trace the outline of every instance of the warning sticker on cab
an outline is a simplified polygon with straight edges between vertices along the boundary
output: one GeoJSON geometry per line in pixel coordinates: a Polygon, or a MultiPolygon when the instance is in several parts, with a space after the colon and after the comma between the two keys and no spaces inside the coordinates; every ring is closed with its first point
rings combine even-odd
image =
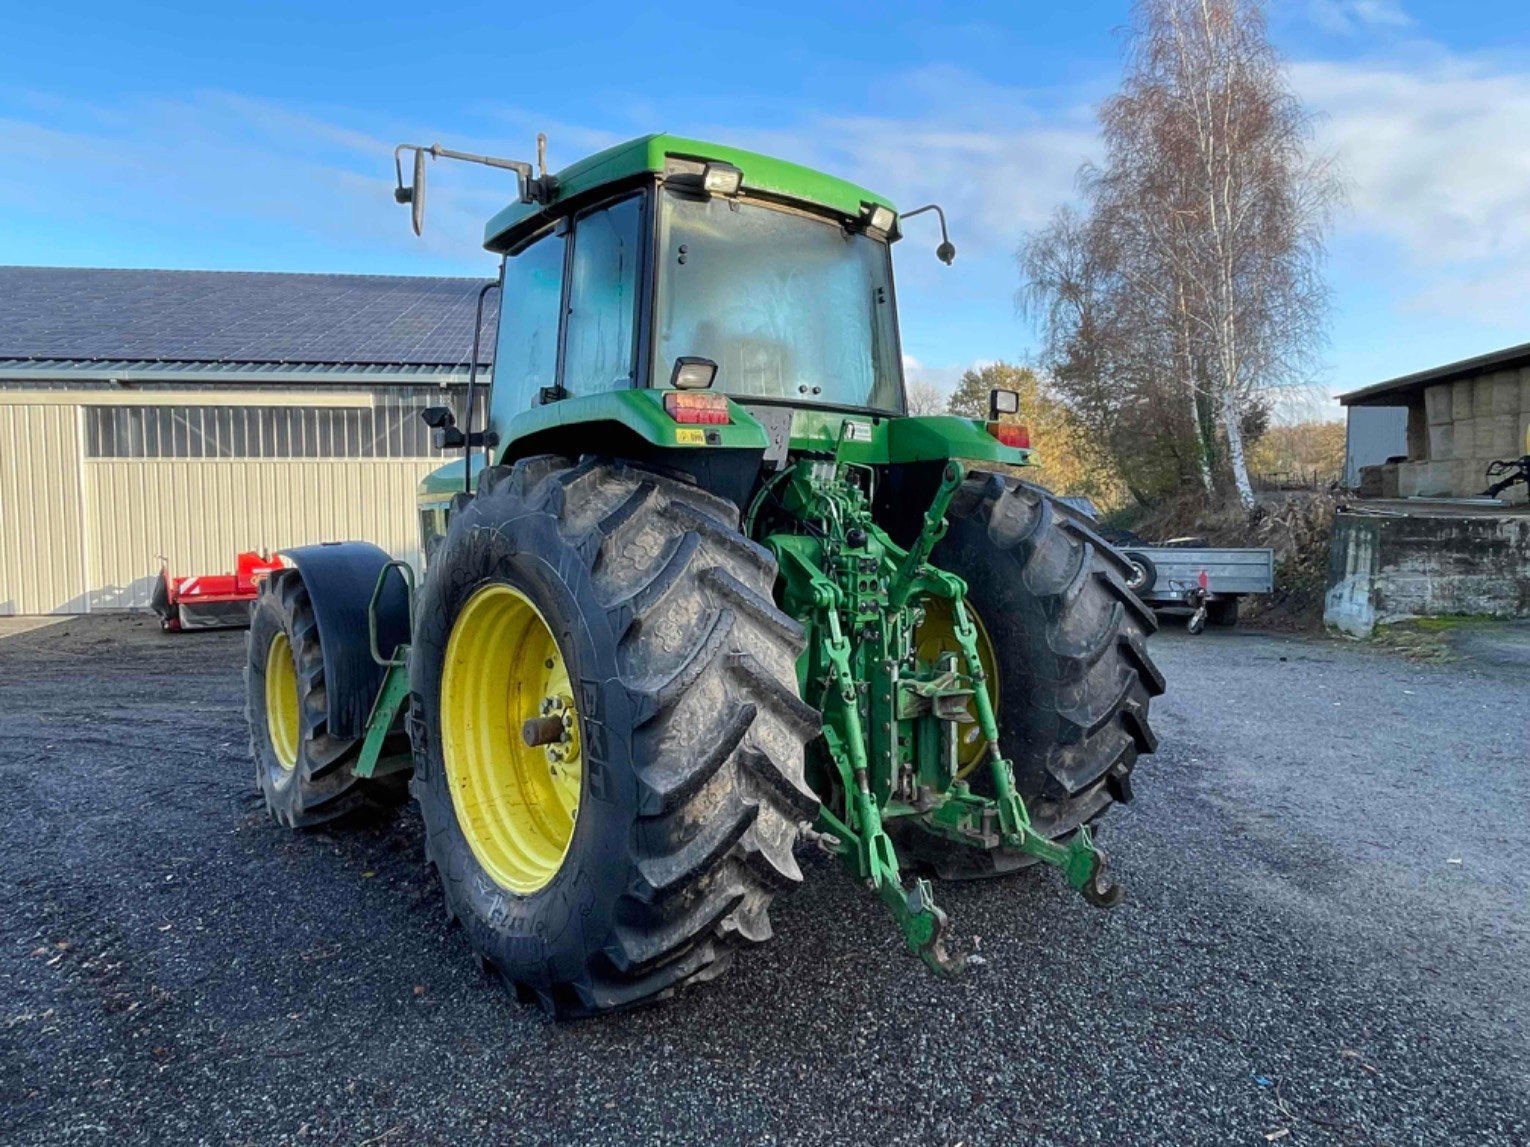
{"type": "Polygon", "coordinates": [[[870,442],[872,438],[872,429],[869,424],[847,419],[844,424],[844,440],[852,442],[870,442]]]}
{"type": "Polygon", "coordinates": [[[676,442],[680,445],[706,445],[705,432],[700,428],[676,428],[676,442]]]}

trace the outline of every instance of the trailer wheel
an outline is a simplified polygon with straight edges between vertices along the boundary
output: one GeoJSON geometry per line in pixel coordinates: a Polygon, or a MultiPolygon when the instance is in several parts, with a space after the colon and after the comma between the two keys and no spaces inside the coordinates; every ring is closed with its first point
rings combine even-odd
{"type": "Polygon", "coordinates": [[[1150,590],[1156,582],[1157,578],[1156,566],[1148,556],[1135,550],[1124,550],[1122,555],[1130,566],[1130,570],[1125,580],[1128,588],[1135,594],[1143,594],[1150,590]]]}
{"type": "Polygon", "coordinates": [[[313,608],[299,570],[284,568],[262,581],[246,639],[246,713],[256,782],[274,819],[292,829],[305,828],[350,815],[373,813],[395,808],[407,795],[406,781],[397,775],[363,780],[350,771],[360,751],[362,740],[333,737],[328,732],[323,652],[313,608]]]}
{"type": "MultiPolygon", "coordinates": [[[[1132,563],[1095,533],[1092,522],[1064,506],[1046,491],[1003,475],[975,472],[952,501],[949,532],[931,556],[934,563],[963,577],[986,639],[979,651],[994,656],[1002,751],[1014,764],[1016,785],[1038,831],[1060,840],[1103,815],[1113,803],[1131,800],[1131,777],[1140,755],[1153,752],[1157,742],[1147,720],[1150,700],[1164,691],[1164,680],[1147,653],[1146,638],[1157,629],[1154,615],[1127,586],[1132,563]]],[[[1033,859],[1007,850],[990,851],[960,846],[915,829],[899,835],[899,850],[948,879],[994,876],[1030,865],[1033,859]]],[[[976,767],[969,776],[975,790],[992,792],[986,770],[976,767]]]]}
{"type": "Polygon", "coordinates": [[[1226,628],[1234,627],[1238,624],[1240,599],[1235,597],[1214,600],[1207,603],[1207,619],[1212,626],[1226,628]]]}
{"type": "Polygon", "coordinates": [[[803,779],[804,745],[819,729],[819,716],[798,698],[795,671],[804,631],[771,602],[775,565],[770,553],[739,533],[737,506],[686,484],[617,462],[540,457],[485,472],[475,498],[455,514],[422,591],[411,656],[415,792],[427,829],[427,855],[439,874],[448,906],[482,962],[521,998],[560,1016],[590,1015],[635,1005],[723,972],[737,949],[772,935],[767,910],[773,896],[802,880],[792,851],[799,827],[819,806],[803,779]]]}

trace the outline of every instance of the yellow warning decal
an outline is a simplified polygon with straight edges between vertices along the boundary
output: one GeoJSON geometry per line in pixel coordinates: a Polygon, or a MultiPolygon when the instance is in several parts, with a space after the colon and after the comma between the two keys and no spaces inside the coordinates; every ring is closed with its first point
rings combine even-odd
{"type": "Polygon", "coordinates": [[[705,435],[703,430],[699,428],[677,428],[676,433],[676,442],[680,445],[705,445],[705,435]]]}

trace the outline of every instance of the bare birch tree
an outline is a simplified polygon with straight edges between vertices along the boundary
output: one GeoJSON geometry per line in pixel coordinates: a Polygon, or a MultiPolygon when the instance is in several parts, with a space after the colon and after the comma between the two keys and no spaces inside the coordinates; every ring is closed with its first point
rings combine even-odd
{"type": "Polygon", "coordinates": [[[1020,249],[1024,297],[1042,318],[1048,363],[1069,398],[1097,408],[1113,442],[1147,435],[1174,464],[1179,481],[1195,481],[1209,494],[1224,480],[1247,509],[1255,505],[1247,465],[1247,430],[1260,425],[1275,390],[1305,380],[1321,340],[1328,299],[1321,275],[1322,239],[1341,190],[1327,159],[1310,157],[1311,124],[1289,87],[1281,61],[1269,40],[1261,0],[1139,0],[1134,12],[1123,85],[1100,109],[1105,161],[1079,173],[1087,215],[1064,214],[1020,249]]]}
{"type": "Polygon", "coordinates": [[[910,415],[924,416],[944,413],[947,405],[947,394],[936,385],[924,380],[915,380],[907,382],[905,390],[907,410],[910,415]]]}

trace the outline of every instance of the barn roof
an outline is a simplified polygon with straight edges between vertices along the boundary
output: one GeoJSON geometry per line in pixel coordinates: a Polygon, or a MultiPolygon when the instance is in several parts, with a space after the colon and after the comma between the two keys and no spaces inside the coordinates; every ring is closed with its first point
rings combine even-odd
{"type": "MultiPolygon", "coordinates": [[[[162,369],[187,377],[200,367],[213,374],[224,368],[287,373],[375,373],[375,368],[398,368],[408,374],[431,368],[465,368],[471,356],[475,307],[482,279],[366,275],[105,269],[0,266],[0,358],[12,378],[41,372],[68,376],[114,368],[126,374],[162,369]]],[[[493,305],[485,319],[481,353],[485,363],[493,356],[493,305]]]]}

